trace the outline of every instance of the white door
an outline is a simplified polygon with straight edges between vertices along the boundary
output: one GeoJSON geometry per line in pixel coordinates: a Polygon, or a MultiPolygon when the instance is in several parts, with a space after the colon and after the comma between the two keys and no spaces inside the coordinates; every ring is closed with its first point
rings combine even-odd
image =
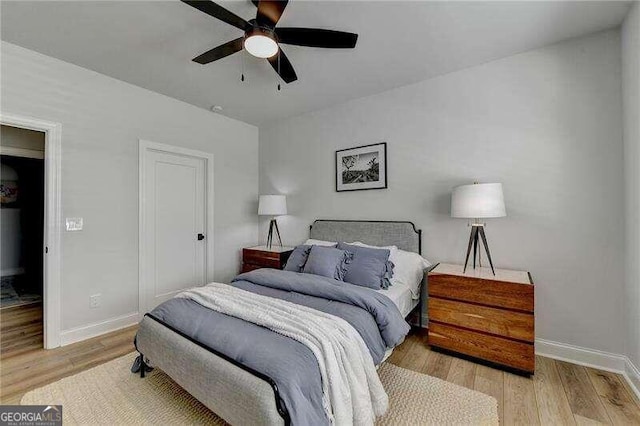
{"type": "Polygon", "coordinates": [[[141,234],[141,287],[140,291],[142,314],[151,310],[184,289],[205,284],[207,273],[207,204],[207,159],[179,153],[150,148],[142,148],[141,218],[143,228],[141,234]]]}

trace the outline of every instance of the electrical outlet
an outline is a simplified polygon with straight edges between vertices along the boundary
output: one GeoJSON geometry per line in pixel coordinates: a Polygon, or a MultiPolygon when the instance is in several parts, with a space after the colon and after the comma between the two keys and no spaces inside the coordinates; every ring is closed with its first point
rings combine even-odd
{"type": "Polygon", "coordinates": [[[92,308],[96,308],[100,306],[101,296],[101,294],[90,295],[90,307],[92,308]]]}

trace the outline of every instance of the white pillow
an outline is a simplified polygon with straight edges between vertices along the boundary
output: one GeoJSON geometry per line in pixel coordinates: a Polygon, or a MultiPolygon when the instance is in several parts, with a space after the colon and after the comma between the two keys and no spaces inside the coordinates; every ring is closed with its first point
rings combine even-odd
{"type": "Polygon", "coordinates": [[[412,293],[414,299],[420,298],[420,286],[424,276],[424,271],[432,264],[417,253],[400,250],[398,248],[396,255],[392,261],[394,264],[394,274],[390,281],[392,285],[401,284],[408,286],[412,293]]]}
{"type": "Polygon", "coordinates": [[[320,240],[310,239],[309,239],[305,241],[304,245],[309,245],[314,246],[312,245],[322,246],[335,247],[337,244],[337,242],[332,242],[320,240]]]}
{"type": "Polygon", "coordinates": [[[374,246],[365,244],[361,242],[347,243],[350,244],[364,247],[386,249],[390,250],[389,260],[394,264],[394,271],[393,276],[390,281],[392,285],[403,285],[408,286],[412,293],[414,299],[420,299],[420,286],[424,276],[424,270],[429,267],[431,263],[418,254],[398,249],[396,246],[374,246]]]}
{"type": "Polygon", "coordinates": [[[363,247],[378,249],[385,249],[390,251],[389,259],[387,259],[395,264],[394,259],[398,250],[397,246],[378,246],[368,245],[364,243],[357,241],[358,242],[346,243],[347,244],[363,247]]]}

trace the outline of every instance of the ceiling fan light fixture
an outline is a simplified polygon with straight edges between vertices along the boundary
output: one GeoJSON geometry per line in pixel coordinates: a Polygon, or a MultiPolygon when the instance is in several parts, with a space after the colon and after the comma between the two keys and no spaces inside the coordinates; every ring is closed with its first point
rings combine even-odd
{"type": "MultiPolygon", "coordinates": [[[[255,19],[245,20],[211,0],[180,0],[203,13],[217,19],[243,31],[244,35],[213,48],[192,59],[195,62],[202,65],[208,64],[244,50],[253,56],[266,59],[284,83],[292,83],[298,79],[293,66],[283,50],[279,49],[280,44],[333,49],[353,49],[356,45],[358,35],[348,32],[314,28],[290,27],[276,27],[290,0],[250,0],[258,8],[255,19]]],[[[241,81],[245,80],[244,73],[241,73],[241,81]]]]}
{"type": "Polygon", "coordinates": [[[277,54],[279,48],[277,43],[271,34],[267,31],[257,28],[248,33],[244,41],[244,48],[252,55],[259,58],[269,58],[277,54]]]}

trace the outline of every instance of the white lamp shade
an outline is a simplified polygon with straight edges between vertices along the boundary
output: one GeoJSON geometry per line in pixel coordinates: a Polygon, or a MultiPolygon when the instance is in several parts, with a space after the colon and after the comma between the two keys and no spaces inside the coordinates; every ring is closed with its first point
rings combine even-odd
{"type": "Polygon", "coordinates": [[[287,215],[286,197],[283,195],[260,195],[259,200],[258,215],[276,216],[281,215],[287,215]]]}
{"type": "Polygon", "coordinates": [[[502,185],[501,183],[487,183],[485,184],[475,184],[459,186],[453,189],[451,204],[451,216],[455,218],[494,218],[506,216],[506,210],[504,200],[502,185]]]}

